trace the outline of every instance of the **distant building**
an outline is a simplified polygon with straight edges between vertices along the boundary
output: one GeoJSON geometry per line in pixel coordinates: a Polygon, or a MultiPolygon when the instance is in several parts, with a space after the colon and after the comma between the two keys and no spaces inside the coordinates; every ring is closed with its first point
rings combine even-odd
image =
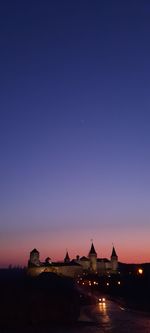
{"type": "Polygon", "coordinates": [[[81,257],[77,256],[76,259],[71,260],[67,251],[63,262],[52,262],[48,256],[45,260],[45,262],[40,262],[40,254],[37,249],[33,249],[30,253],[30,257],[28,263],[28,274],[34,276],[38,275],[43,272],[54,272],[60,275],[75,277],[81,274],[86,273],[98,274],[99,275],[116,274],[118,270],[118,258],[115,249],[113,245],[112,253],[110,259],[104,258],[97,258],[97,254],[93,243],[92,242],[88,257],[83,256],[81,257]]]}

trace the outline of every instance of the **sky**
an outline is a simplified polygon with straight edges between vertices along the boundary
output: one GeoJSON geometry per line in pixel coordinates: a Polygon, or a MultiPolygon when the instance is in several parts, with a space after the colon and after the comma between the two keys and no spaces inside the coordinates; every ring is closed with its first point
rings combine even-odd
{"type": "Polygon", "coordinates": [[[1,3],[0,18],[0,192],[0,266],[17,265],[26,265],[30,251],[36,247],[40,252],[42,261],[48,256],[55,260],[63,260],[67,248],[71,259],[77,255],[88,255],[92,238],[99,257],[110,257],[113,242],[120,262],[150,262],[149,236],[150,232],[150,71],[150,2],[145,0],[70,0],[29,0],[6,0],[1,3]]]}

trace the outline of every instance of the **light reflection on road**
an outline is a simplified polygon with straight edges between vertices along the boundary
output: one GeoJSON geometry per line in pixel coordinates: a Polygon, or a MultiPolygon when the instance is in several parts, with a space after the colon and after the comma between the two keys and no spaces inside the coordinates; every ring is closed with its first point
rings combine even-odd
{"type": "Polygon", "coordinates": [[[150,333],[150,317],[147,315],[143,313],[137,313],[139,312],[129,310],[115,303],[108,300],[106,300],[106,303],[99,303],[95,308],[93,307],[92,313],[99,325],[99,331],[95,330],[92,331],[95,333],[107,332],[114,333],[150,333]]]}
{"type": "Polygon", "coordinates": [[[99,322],[99,319],[101,323],[106,330],[106,327],[109,331],[111,328],[111,321],[107,311],[107,304],[105,303],[99,303],[98,305],[99,311],[99,315],[97,311],[97,318],[99,322]]]}
{"type": "Polygon", "coordinates": [[[100,312],[104,314],[105,316],[107,312],[106,309],[106,303],[99,303],[99,308],[100,312]]]}
{"type": "MultiPolygon", "coordinates": [[[[28,329],[21,330],[21,333],[82,333],[150,333],[150,317],[147,315],[126,309],[115,303],[108,300],[106,300],[106,303],[99,303],[82,307],[81,311],[81,315],[78,322],[73,325],[57,325],[52,326],[48,325],[46,328],[44,325],[40,326],[40,325],[35,329],[29,326],[28,329]]],[[[7,330],[2,333],[19,333],[19,331],[11,330],[7,330]]]]}

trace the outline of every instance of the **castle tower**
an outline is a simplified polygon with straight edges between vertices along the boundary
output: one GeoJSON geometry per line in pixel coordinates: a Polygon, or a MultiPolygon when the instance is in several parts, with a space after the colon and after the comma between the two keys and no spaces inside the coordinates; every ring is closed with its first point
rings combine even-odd
{"type": "Polygon", "coordinates": [[[113,247],[111,257],[111,263],[112,273],[117,273],[118,265],[118,257],[115,250],[114,245],[113,247]]]}
{"type": "Polygon", "coordinates": [[[48,257],[45,259],[45,264],[47,265],[51,265],[52,263],[51,259],[52,258],[48,257]]]}
{"type": "Polygon", "coordinates": [[[70,262],[70,258],[68,252],[67,250],[66,255],[64,259],[64,262],[67,263],[68,263],[70,262]]]}
{"type": "Polygon", "coordinates": [[[94,273],[98,272],[97,271],[97,254],[94,247],[93,243],[92,241],[91,248],[89,254],[90,266],[90,270],[94,273]]]}
{"type": "Polygon", "coordinates": [[[30,253],[30,257],[29,259],[28,266],[31,266],[29,267],[34,266],[40,266],[40,255],[38,250],[34,248],[30,253]]]}

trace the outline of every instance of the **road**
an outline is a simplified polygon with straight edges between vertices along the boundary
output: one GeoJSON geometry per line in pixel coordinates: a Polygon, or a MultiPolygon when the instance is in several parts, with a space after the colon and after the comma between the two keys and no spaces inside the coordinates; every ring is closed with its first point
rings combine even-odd
{"type": "MultiPolygon", "coordinates": [[[[100,304],[85,306],[81,310],[81,314],[79,320],[75,325],[71,326],[50,326],[46,327],[39,325],[35,328],[29,327],[25,329],[21,329],[21,333],[82,333],[150,333],[150,316],[140,313],[128,310],[123,308],[117,304],[111,301],[106,301],[106,304],[100,304]]],[[[20,333],[20,330],[3,330],[2,333],[20,333]]]]}
{"type": "MultiPolygon", "coordinates": [[[[99,304],[89,307],[85,307],[80,319],[88,318],[86,320],[91,320],[91,327],[88,327],[88,322],[86,328],[82,327],[84,328],[79,332],[88,333],[106,333],[104,332],[111,333],[150,333],[150,316],[139,312],[135,312],[130,310],[128,310],[111,301],[108,301],[104,304],[99,304]],[[92,326],[93,321],[93,328],[92,326]],[[95,328],[94,326],[95,323],[95,328]]],[[[72,331],[75,333],[77,331],[72,331]]]]}

